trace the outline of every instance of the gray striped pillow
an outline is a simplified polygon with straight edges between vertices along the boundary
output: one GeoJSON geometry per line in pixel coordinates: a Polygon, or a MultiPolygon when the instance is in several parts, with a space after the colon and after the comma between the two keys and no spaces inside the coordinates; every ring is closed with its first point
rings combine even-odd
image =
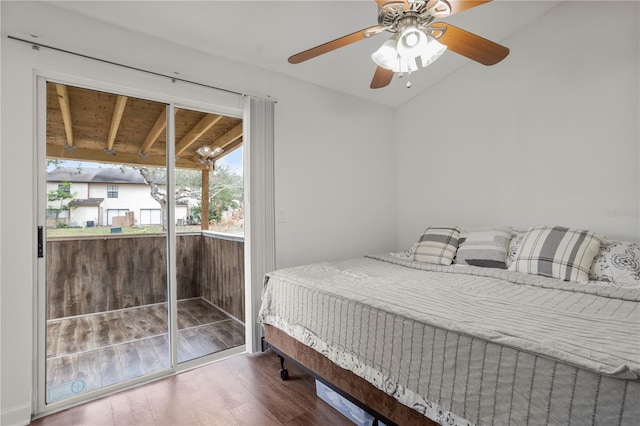
{"type": "Polygon", "coordinates": [[[572,281],[582,283],[587,283],[589,279],[589,274],[592,263],[600,248],[603,238],[592,232],[562,227],[536,226],[530,228],[524,237],[517,256],[508,270],[550,277],[566,281],[572,281]]]}
{"type": "Polygon", "coordinates": [[[451,265],[456,253],[458,246],[458,240],[460,232],[460,228],[456,226],[452,227],[428,227],[415,245],[412,250],[413,260],[426,263],[445,265],[451,265]]]}
{"type": "Polygon", "coordinates": [[[460,241],[455,260],[457,264],[505,269],[507,268],[506,262],[507,250],[511,238],[512,226],[500,226],[496,227],[470,228],[462,230],[460,236],[460,241]]]}

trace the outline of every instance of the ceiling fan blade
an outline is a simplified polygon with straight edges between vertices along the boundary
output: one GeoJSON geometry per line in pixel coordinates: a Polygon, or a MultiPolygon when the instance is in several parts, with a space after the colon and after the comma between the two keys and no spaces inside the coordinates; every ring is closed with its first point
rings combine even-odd
{"type": "Polygon", "coordinates": [[[376,70],[369,88],[375,89],[385,87],[389,85],[395,73],[391,70],[378,66],[376,70]]]}
{"type": "Polygon", "coordinates": [[[496,64],[505,58],[509,53],[509,49],[501,45],[484,38],[449,24],[438,22],[429,26],[429,30],[435,35],[439,42],[447,46],[448,49],[461,55],[487,66],[496,64]],[[443,34],[437,38],[439,32],[443,34]]]}
{"type": "MultiPolygon", "coordinates": [[[[489,2],[493,0],[446,0],[449,5],[451,10],[448,15],[452,15],[489,2]]],[[[375,0],[379,8],[383,9],[385,5],[392,3],[396,4],[400,3],[404,3],[403,9],[405,10],[409,9],[409,0],[375,0]]],[[[427,8],[430,9],[438,3],[438,0],[424,0],[427,4],[427,8]]],[[[446,5],[441,9],[446,10],[446,5]]]]}
{"type": "Polygon", "coordinates": [[[493,0],[447,0],[450,5],[451,9],[450,15],[456,14],[471,8],[472,8],[489,2],[493,0]]]}
{"type": "Polygon", "coordinates": [[[288,58],[288,62],[292,64],[297,64],[308,60],[337,49],[367,38],[367,33],[371,36],[378,34],[384,27],[377,25],[375,26],[366,28],[325,43],[317,46],[296,54],[288,58]]]}

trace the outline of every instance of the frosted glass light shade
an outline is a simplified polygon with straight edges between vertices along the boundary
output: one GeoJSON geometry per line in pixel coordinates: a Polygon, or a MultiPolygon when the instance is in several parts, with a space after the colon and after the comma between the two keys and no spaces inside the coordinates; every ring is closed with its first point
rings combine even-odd
{"type": "Polygon", "coordinates": [[[392,38],[383,43],[381,47],[372,54],[372,60],[379,66],[386,69],[393,70],[398,67],[399,58],[395,47],[397,42],[392,38]]]}
{"type": "Polygon", "coordinates": [[[424,32],[413,26],[409,26],[400,33],[383,43],[382,46],[371,55],[373,61],[380,67],[400,73],[412,72],[418,70],[420,66],[425,67],[433,62],[441,56],[447,49],[447,47],[438,42],[435,38],[426,35],[424,32]]]}
{"type": "Polygon", "coordinates": [[[447,49],[447,47],[439,42],[435,38],[428,36],[428,43],[426,49],[421,54],[422,68],[427,66],[439,58],[447,49]]]}
{"type": "Polygon", "coordinates": [[[398,54],[403,58],[416,58],[424,53],[428,46],[428,42],[427,37],[424,32],[423,32],[414,26],[407,26],[401,33],[396,46],[398,54]]]}

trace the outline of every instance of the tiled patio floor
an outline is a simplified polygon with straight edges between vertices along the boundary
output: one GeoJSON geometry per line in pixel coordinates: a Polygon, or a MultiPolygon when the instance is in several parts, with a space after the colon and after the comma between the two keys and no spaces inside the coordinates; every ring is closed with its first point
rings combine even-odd
{"type": "MultiPolygon", "coordinates": [[[[169,367],[169,342],[167,330],[167,304],[163,303],[96,314],[52,320],[47,322],[47,386],[49,402],[151,373],[169,367]]],[[[200,298],[178,300],[178,361],[183,362],[244,344],[244,326],[214,306],[200,298]]]]}

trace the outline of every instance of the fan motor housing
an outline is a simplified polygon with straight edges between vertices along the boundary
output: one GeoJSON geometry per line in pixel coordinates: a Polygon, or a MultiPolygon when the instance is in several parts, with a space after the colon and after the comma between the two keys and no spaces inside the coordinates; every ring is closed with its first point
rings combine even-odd
{"type": "Polygon", "coordinates": [[[378,17],[378,24],[384,27],[387,31],[395,33],[399,31],[406,26],[411,24],[415,25],[419,28],[425,28],[437,17],[439,18],[448,16],[451,12],[451,7],[447,1],[443,0],[428,0],[430,1],[390,2],[381,7],[378,17]]]}

